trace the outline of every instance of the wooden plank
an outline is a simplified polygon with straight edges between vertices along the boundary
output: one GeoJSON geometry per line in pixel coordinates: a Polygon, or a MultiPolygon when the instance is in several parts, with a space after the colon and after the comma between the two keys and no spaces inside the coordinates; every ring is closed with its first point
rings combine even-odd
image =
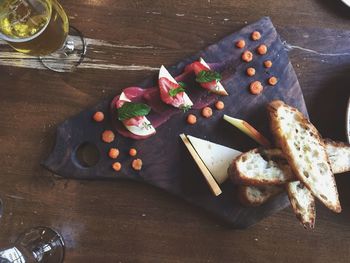
{"type": "MultiPolygon", "coordinates": [[[[122,88],[137,83],[153,72],[82,69],[72,74],[58,74],[48,71],[7,66],[2,66],[0,57],[1,86],[0,91],[0,109],[2,113],[0,121],[0,159],[1,173],[0,196],[4,202],[4,213],[0,221],[0,246],[7,247],[24,230],[37,224],[52,226],[62,233],[66,242],[66,252],[65,263],[106,262],[189,262],[193,263],[212,262],[271,262],[348,262],[350,255],[350,209],[349,172],[336,178],[344,211],[338,216],[319,205],[318,209],[315,231],[304,231],[289,208],[262,220],[253,227],[243,231],[235,231],[219,225],[217,219],[161,190],[128,181],[86,181],[63,179],[54,175],[39,165],[40,161],[48,155],[54,143],[56,127],[65,119],[119,92],[122,88]]],[[[161,0],[125,1],[106,0],[102,1],[62,0],[62,4],[69,15],[72,24],[79,28],[89,38],[100,39],[119,45],[153,46],[153,49],[97,48],[106,53],[96,53],[89,50],[87,55],[108,64],[127,65],[144,65],[156,68],[163,63],[172,64],[215,41],[264,15],[270,15],[282,38],[292,45],[314,50],[319,53],[338,54],[350,53],[348,42],[350,35],[349,10],[338,1],[317,0],[245,1],[230,0],[210,1],[161,0]]],[[[293,48],[288,53],[302,87],[311,120],[325,137],[346,141],[344,121],[349,92],[349,55],[325,56],[293,48]]],[[[1,46],[1,51],[5,51],[5,46],[1,46]]]]}

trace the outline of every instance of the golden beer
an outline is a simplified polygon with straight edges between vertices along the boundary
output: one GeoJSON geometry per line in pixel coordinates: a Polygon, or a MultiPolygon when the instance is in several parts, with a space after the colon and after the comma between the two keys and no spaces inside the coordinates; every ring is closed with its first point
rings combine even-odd
{"type": "Polygon", "coordinates": [[[20,52],[31,55],[40,56],[47,55],[58,50],[63,47],[67,37],[69,29],[69,24],[67,16],[64,10],[56,0],[6,0],[4,1],[0,1],[0,38],[2,38],[15,49],[20,52]]]}

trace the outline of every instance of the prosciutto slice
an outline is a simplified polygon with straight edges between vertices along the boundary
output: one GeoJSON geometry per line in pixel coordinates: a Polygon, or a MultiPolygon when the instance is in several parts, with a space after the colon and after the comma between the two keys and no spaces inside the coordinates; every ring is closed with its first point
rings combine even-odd
{"type": "MultiPolygon", "coordinates": [[[[144,89],[139,87],[128,87],[123,90],[124,95],[132,102],[137,102],[144,103],[151,107],[151,111],[147,116],[147,118],[155,129],[167,122],[174,114],[183,114],[182,110],[166,104],[161,100],[159,87],[152,87],[144,89]]],[[[209,93],[206,90],[198,88],[198,83],[195,82],[195,75],[193,70],[185,70],[182,74],[175,77],[176,81],[184,81],[187,85],[187,93],[193,103],[192,109],[200,109],[213,103],[217,100],[217,94],[209,93]]],[[[112,122],[115,129],[122,135],[136,140],[145,139],[153,135],[145,136],[140,136],[132,133],[126,129],[122,122],[118,121],[117,110],[123,102],[118,94],[111,102],[112,122]]],[[[132,120],[130,124],[136,123],[140,120],[136,119],[132,120]]]]}

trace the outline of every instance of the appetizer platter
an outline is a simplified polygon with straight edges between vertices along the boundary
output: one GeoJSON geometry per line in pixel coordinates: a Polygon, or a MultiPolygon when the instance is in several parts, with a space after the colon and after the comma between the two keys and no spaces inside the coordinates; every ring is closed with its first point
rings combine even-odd
{"type": "MultiPolygon", "coordinates": [[[[300,86],[293,68],[279,36],[270,19],[266,16],[173,66],[161,66],[157,75],[133,87],[117,88],[116,96],[80,113],[64,122],[58,128],[55,148],[43,165],[60,176],[77,179],[129,179],[143,182],[169,192],[194,205],[202,208],[235,228],[245,228],[291,204],[297,216],[305,227],[314,227],[314,195],[336,213],[341,211],[336,187],[327,192],[321,186],[308,183],[308,177],[313,178],[315,171],[302,178],[308,170],[297,170],[298,165],[290,165],[296,158],[296,152],[287,151],[289,142],[282,133],[277,133],[276,128],[270,129],[270,121],[283,110],[297,112],[296,117],[308,124],[308,116],[300,86]],[[78,160],[77,151],[84,144],[92,144],[99,152],[99,158],[93,166],[86,166],[78,160]],[[299,200],[310,200],[301,205],[299,200]],[[261,178],[261,174],[267,174],[266,178],[261,178]]],[[[349,157],[350,149],[346,144],[340,146],[334,142],[324,143],[322,139],[313,141],[321,156],[338,156],[341,150],[349,157]]],[[[331,168],[347,165],[350,159],[345,159],[345,164],[320,165],[328,174],[327,183],[335,183],[331,168]]],[[[275,126],[285,127],[283,116],[273,122],[275,126]]],[[[302,134],[305,125],[293,120],[302,134]]]]}

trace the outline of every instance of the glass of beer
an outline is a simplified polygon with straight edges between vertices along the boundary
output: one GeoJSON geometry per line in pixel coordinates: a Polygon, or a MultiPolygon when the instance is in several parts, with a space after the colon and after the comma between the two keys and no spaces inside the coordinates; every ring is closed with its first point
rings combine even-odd
{"type": "Polygon", "coordinates": [[[0,0],[0,39],[4,40],[17,51],[34,56],[38,56],[43,64],[48,68],[55,71],[60,72],[72,71],[81,63],[86,52],[86,44],[82,35],[77,29],[69,26],[68,18],[64,10],[57,0],[0,0]]]}

